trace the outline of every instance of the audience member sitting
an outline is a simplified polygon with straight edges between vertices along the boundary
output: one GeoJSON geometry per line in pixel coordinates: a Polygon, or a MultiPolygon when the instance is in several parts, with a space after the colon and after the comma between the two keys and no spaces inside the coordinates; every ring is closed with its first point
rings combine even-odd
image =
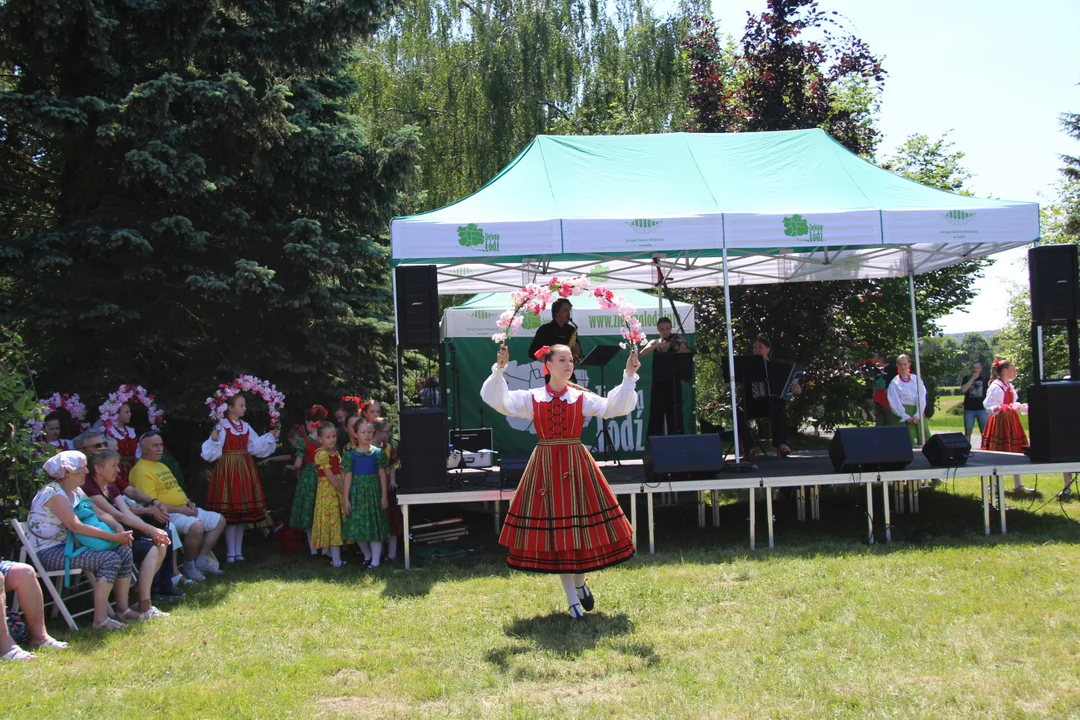
{"type": "Polygon", "coordinates": [[[206,574],[223,574],[209,555],[226,527],[222,515],[198,507],[188,499],[169,467],[160,461],[165,446],[160,434],[150,431],[140,438],[141,459],[136,462],[129,475],[131,486],[162,503],[169,514],[169,520],[184,539],[186,560],[181,569],[182,574],[193,580],[204,580],[206,574]]]}
{"type": "Polygon", "coordinates": [[[82,489],[94,501],[95,508],[109,514],[118,522],[137,532],[132,545],[133,558],[139,569],[139,575],[136,588],[139,599],[138,611],[143,620],[168,616],[152,605],[151,596],[152,590],[167,586],[171,590],[171,551],[169,534],[166,530],[149,525],[130,511],[115,482],[120,468],[120,456],[118,452],[107,448],[95,452],[89,462],[89,474],[82,489]],[[165,559],[170,561],[162,570],[165,559]]]}
{"type": "Polygon", "coordinates": [[[44,622],[43,598],[36,574],[32,566],[14,561],[0,560],[0,660],[19,661],[31,660],[36,657],[33,653],[23,650],[10,635],[7,624],[4,620],[7,616],[5,594],[9,591],[17,595],[20,608],[26,619],[26,628],[29,633],[30,648],[66,649],[69,644],[54,639],[47,633],[44,622]]]}
{"type": "Polygon", "coordinates": [[[109,514],[97,511],[91,514],[111,530],[103,530],[96,525],[84,523],[75,511],[87,497],[81,489],[88,472],[86,457],[79,451],[63,451],[45,461],[43,468],[52,481],[40,490],[32,500],[27,522],[28,538],[44,567],[49,571],[64,570],[69,533],[116,543],[114,548],[97,550],[83,547],[78,554],[70,558],[70,569],[86,569],[94,574],[94,597],[93,628],[116,630],[127,626],[117,620],[138,620],[140,615],[127,605],[132,573],[131,532],[123,530],[109,514]],[[114,591],[117,619],[110,618],[108,599],[110,590],[114,591]]]}

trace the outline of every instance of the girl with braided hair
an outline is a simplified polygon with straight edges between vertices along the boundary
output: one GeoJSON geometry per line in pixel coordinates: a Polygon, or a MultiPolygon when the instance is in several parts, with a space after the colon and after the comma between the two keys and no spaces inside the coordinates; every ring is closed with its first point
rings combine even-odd
{"type": "MultiPolygon", "coordinates": [[[[992,366],[991,379],[984,402],[984,408],[991,414],[981,438],[981,449],[995,451],[1021,453],[1028,442],[1019,417],[1020,412],[1027,413],[1027,406],[1017,402],[1017,394],[1012,383],[1016,376],[1016,368],[1010,360],[995,359],[992,366]]],[[[1014,478],[1014,494],[1024,494],[1033,492],[1022,484],[1021,476],[1017,474],[1014,478]]]]}
{"type": "Polygon", "coordinates": [[[508,566],[525,571],[558,574],[569,604],[570,617],[580,621],[594,606],[594,598],[586,583],[585,573],[626,561],[635,555],[632,530],[599,467],[580,440],[586,417],[615,418],[631,412],[637,405],[636,382],[640,361],[635,350],[629,354],[622,383],[604,398],[569,382],[575,368],[571,349],[566,345],[543,346],[533,355],[543,362],[548,381],[543,388],[510,391],[503,376],[508,360],[508,350],[504,344],[498,351],[497,362],[481,390],[482,400],[504,415],[532,420],[539,439],[507,514],[499,542],[509,548],[508,566]]]}

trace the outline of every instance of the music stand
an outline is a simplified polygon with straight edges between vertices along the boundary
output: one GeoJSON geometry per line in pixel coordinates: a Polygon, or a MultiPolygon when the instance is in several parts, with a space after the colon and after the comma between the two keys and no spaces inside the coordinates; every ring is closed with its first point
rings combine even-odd
{"type": "MultiPolygon", "coordinates": [[[[618,345],[601,345],[596,346],[581,360],[577,364],[581,366],[592,367],[598,367],[600,374],[600,394],[605,395],[606,387],[604,379],[604,368],[618,353],[620,349],[618,345]]],[[[604,446],[604,459],[613,460],[616,465],[622,465],[614,448],[604,418],[599,418],[600,429],[591,451],[596,452],[598,448],[599,438],[603,437],[605,441],[604,446]]]]}
{"type": "MultiPolygon", "coordinates": [[[[756,355],[741,355],[734,357],[735,379],[742,387],[742,401],[734,400],[739,423],[739,433],[748,435],[750,447],[756,446],[765,458],[769,455],[749,425],[749,419],[769,418],[768,395],[754,395],[754,383],[768,383],[768,376],[764,359],[756,355]]],[[[731,377],[729,366],[725,363],[722,367],[725,384],[730,385],[731,377]]]]}
{"type": "Polygon", "coordinates": [[[653,373],[654,381],[658,378],[664,383],[669,385],[673,404],[674,418],[674,427],[666,429],[669,435],[683,434],[682,390],[681,382],[693,382],[693,353],[660,352],[653,354],[653,373]]]}

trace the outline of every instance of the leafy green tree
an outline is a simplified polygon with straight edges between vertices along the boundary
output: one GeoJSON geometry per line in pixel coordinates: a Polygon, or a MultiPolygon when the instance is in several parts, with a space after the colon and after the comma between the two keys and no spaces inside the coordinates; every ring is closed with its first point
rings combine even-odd
{"type": "Polygon", "coordinates": [[[982,363],[984,374],[988,374],[993,360],[993,351],[991,345],[981,333],[975,332],[969,332],[963,336],[960,342],[960,357],[963,365],[958,378],[960,385],[970,377],[970,365],[975,362],[982,363]]]}
{"type": "MultiPolygon", "coordinates": [[[[43,482],[39,471],[44,458],[27,420],[44,421],[44,412],[34,393],[30,366],[31,360],[22,339],[14,333],[3,331],[0,335],[0,425],[4,430],[0,443],[0,512],[4,518],[25,517],[30,501],[43,482]]],[[[6,534],[6,526],[0,534],[6,534]]]]}
{"type": "Polygon", "coordinates": [[[216,384],[247,372],[277,383],[295,408],[342,390],[369,392],[385,386],[393,347],[385,231],[415,173],[420,143],[413,128],[393,127],[372,134],[350,109],[359,85],[347,72],[354,46],[388,19],[392,4],[383,0],[266,3],[249,0],[138,3],[98,0],[88,4],[11,0],[0,5],[0,186],[7,191],[0,203],[0,273],[4,286],[3,322],[22,324],[24,335],[41,353],[44,386],[77,390],[90,401],[124,382],[138,382],[155,391],[170,418],[202,419],[202,400],[216,384]]]}

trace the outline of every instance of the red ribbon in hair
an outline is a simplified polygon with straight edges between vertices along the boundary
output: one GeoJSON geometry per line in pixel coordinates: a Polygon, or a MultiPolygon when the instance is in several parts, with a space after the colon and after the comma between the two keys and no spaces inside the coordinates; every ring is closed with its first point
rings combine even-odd
{"type": "Polygon", "coordinates": [[[1000,358],[995,358],[992,364],[993,369],[997,370],[1000,366],[1001,362],[1000,358]]]}
{"type": "Polygon", "coordinates": [[[353,402],[360,406],[364,404],[363,400],[357,396],[346,396],[341,396],[341,402],[344,403],[349,402],[353,402]]]}
{"type": "Polygon", "coordinates": [[[534,358],[538,360],[542,360],[545,355],[551,350],[551,346],[545,345],[540,348],[534,353],[534,358]]]}

